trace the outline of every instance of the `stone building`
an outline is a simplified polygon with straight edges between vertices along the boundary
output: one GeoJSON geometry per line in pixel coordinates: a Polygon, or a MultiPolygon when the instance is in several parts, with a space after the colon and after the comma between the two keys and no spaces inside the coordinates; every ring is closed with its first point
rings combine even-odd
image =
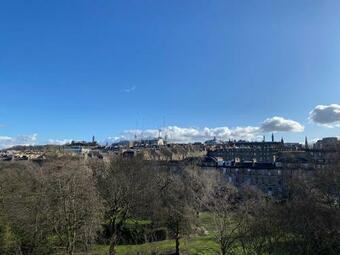
{"type": "Polygon", "coordinates": [[[218,168],[222,173],[228,181],[237,187],[244,186],[254,186],[258,188],[268,195],[278,198],[284,198],[286,195],[286,181],[291,177],[291,172],[287,171],[283,171],[283,169],[271,163],[259,163],[245,162],[241,162],[218,168]]]}
{"type": "Polygon", "coordinates": [[[281,151],[285,150],[284,143],[282,142],[248,142],[243,141],[239,142],[230,142],[217,146],[213,149],[208,151],[208,155],[216,158],[220,157],[224,159],[224,161],[232,161],[236,162],[249,161],[264,163],[274,163],[276,160],[277,154],[281,151]]]}

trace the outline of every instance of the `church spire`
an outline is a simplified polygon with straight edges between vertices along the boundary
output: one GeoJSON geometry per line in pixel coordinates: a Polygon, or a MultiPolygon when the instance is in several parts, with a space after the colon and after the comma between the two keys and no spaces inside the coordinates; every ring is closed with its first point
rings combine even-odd
{"type": "Polygon", "coordinates": [[[271,138],[272,136],[272,142],[274,142],[274,135],[273,132],[271,138]]]}
{"type": "Polygon", "coordinates": [[[308,143],[307,136],[305,136],[305,149],[308,149],[309,148],[308,143]]]}

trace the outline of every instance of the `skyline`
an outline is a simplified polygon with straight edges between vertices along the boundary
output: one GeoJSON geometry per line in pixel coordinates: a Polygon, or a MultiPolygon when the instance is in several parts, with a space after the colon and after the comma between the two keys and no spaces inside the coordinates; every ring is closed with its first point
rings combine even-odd
{"type": "Polygon", "coordinates": [[[277,139],[284,137],[286,141],[303,142],[305,135],[311,140],[329,136],[340,136],[340,78],[338,72],[340,64],[340,3],[336,1],[241,1],[118,1],[62,0],[55,2],[14,0],[0,3],[0,33],[4,36],[0,41],[0,148],[17,144],[38,144],[89,139],[94,135],[102,142],[122,136],[133,136],[137,131],[157,136],[159,128],[167,127],[169,133],[179,141],[191,141],[210,139],[216,137],[254,140],[274,132],[277,139]]]}
{"type": "MultiPolygon", "coordinates": [[[[267,139],[269,140],[275,137],[275,142],[285,138],[283,134],[292,133],[304,133],[305,127],[296,121],[277,116],[274,116],[263,121],[259,127],[250,126],[230,128],[228,127],[219,127],[211,128],[207,127],[201,128],[185,128],[174,126],[161,127],[158,129],[144,129],[146,130],[134,129],[126,130],[118,136],[112,137],[107,137],[106,139],[99,141],[99,144],[108,144],[126,140],[132,140],[156,138],[160,136],[167,139],[169,142],[182,143],[204,142],[210,139],[215,139],[223,141],[232,140],[261,141],[266,138],[266,135],[271,134],[267,139]]],[[[340,127],[340,105],[334,104],[329,105],[319,105],[309,112],[309,124],[318,125],[330,129],[340,127]]],[[[13,138],[10,137],[0,136],[0,148],[8,148],[15,145],[37,145],[42,144],[61,145],[77,141],[74,139],[50,139],[44,143],[39,142],[37,133],[30,135],[24,135],[13,138]]],[[[311,144],[324,137],[318,137],[308,141],[311,144]]],[[[294,142],[298,142],[303,143],[302,139],[294,142]]],[[[88,139],[83,139],[83,141],[88,141],[88,139]]],[[[303,139],[307,139],[306,135],[303,139]]],[[[336,136],[339,140],[340,136],[336,136]]],[[[93,135],[92,139],[96,138],[93,135]]]]}

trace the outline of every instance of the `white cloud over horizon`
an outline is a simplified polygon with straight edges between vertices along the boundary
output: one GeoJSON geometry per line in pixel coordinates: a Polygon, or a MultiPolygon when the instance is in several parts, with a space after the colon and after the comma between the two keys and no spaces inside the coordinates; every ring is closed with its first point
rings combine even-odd
{"type": "MultiPolygon", "coordinates": [[[[186,128],[175,126],[169,126],[161,129],[161,136],[167,136],[168,140],[175,142],[181,142],[185,143],[202,141],[215,138],[220,139],[242,139],[249,140],[255,138],[258,132],[258,127],[239,127],[232,129],[225,127],[210,128],[206,127],[202,129],[196,128],[186,128]]],[[[110,141],[128,140],[132,140],[136,135],[139,139],[142,138],[154,138],[159,136],[159,130],[155,129],[148,129],[146,130],[127,130],[122,133],[121,136],[115,137],[110,141]]]]}
{"type": "MultiPolygon", "coordinates": [[[[215,137],[220,140],[236,139],[237,140],[261,140],[264,133],[277,132],[303,132],[304,128],[301,124],[295,121],[281,117],[276,116],[267,119],[258,127],[254,126],[238,127],[230,128],[226,126],[213,128],[206,127],[202,128],[189,128],[174,126],[165,127],[161,129],[161,136],[167,136],[168,140],[174,142],[184,142],[182,143],[205,141],[215,137]]],[[[108,138],[105,142],[114,142],[122,140],[133,140],[136,135],[138,139],[143,138],[154,138],[159,136],[159,130],[155,129],[147,129],[145,130],[125,130],[120,136],[108,138]]]]}
{"type": "Polygon", "coordinates": [[[11,136],[13,137],[7,136],[0,136],[0,149],[9,148],[17,145],[21,145],[25,146],[34,145],[37,143],[37,139],[38,135],[36,134],[33,134],[29,135],[25,135],[11,136]]]}
{"type": "Polygon", "coordinates": [[[325,126],[330,128],[340,126],[340,105],[338,104],[331,104],[329,105],[317,105],[309,114],[309,119],[315,123],[318,124],[325,126]]]}

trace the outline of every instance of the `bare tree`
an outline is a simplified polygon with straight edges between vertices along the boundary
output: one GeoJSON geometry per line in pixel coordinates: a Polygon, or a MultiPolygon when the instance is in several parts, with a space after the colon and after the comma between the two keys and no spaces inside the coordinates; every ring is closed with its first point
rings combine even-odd
{"type": "Polygon", "coordinates": [[[95,236],[100,224],[101,212],[102,205],[96,190],[91,170],[85,165],[84,161],[68,159],[60,161],[54,161],[44,166],[45,172],[45,184],[48,188],[46,192],[48,208],[47,209],[49,226],[50,225],[54,233],[58,236],[60,243],[64,245],[68,254],[71,255],[73,254],[77,246],[81,246],[86,250],[95,236]]]}
{"type": "Polygon", "coordinates": [[[111,160],[108,165],[104,162],[96,162],[91,165],[95,173],[97,189],[105,202],[105,217],[108,223],[108,229],[110,236],[109,255],[116,255],[116,247],[121,237],[122,228],[128,218],[141,217],[150,217],[150,214],[153,210],[154,205],[156,201],[153,197],[158,192],[154,190],[156,184],[156,175],[155,166],[150,162],[146,162],[138,158],[128,160],[118,159],[111,160]]]}
{"type": "Polygon", "coordinates": [[[171,234],[175,241],[175,254],[178,255],[180,254],[180,240],[182,236],[190,232],[193,219],[195,213],[192,206],[192,202],[190,199],[191,194],[187,192],[186,188],[180,175],[169,172],[164,176],[163,182],[163,186],[160,191],[160,201],[159,212],[162,218],[170,231],[171,234]]]}
{"type": "Polygon", "coordinates": [[[331,169],[327,170],[325,169],[323,173],[318,173],[311,179],[296,179],[290,185],[290,199],[286,202],[282,208],[280,218],[280,225],[287,236],[294,236],[294,240],[290,241],[291,245],[286,248],[292,251],[294,248],[296,254],[339,254],[340,250],[340,212],[337,200],[337,181],[340,179],[333,175],[338,174],[331,169]]]}
{"type": "Polygon", "coordinates": [[[83,160],[64,158],[63,159],[55,160],[38,165],[30,162],[20,163],[8,163],[0,173],[1,208],[5,218],[14,234],[18,245],[20,254],[48,254],[52,252],[55,247],[63,247],[68,254],[72,254],[77,247],[87,247],[96,235],[96,230],[100,224],[100,203],[99,198],[96,192],[91,172],[84,164],[83,160]],[[56,235],[59,240],[55,240],[56,235]]]}
{"type": "Polygon", "coordinates": [[[8,224],[15,237],[19,254],[46,254],[51,252],[51,248],[48,242],[48,238],[50,233],[50,229],[47,223],[46,209],[47,207],[46,186],[44,186],[40,177],[42,173],[37,166],[27,163],[17,163],[7,162],[0,165],[0,180],[1,206],[3,213],[3,217],[8,224]]]}
{"type": "Polygon", "coordinates": [[[222,255],[230,254],[235,246],[238,236],[239,224],[233,219],[237,212],[238,194],[237,189],[233,186],[225,182],[222,176],[209,190],[206,197],[205,206],[208,211],[212,214],[214,224],[216,231],[215,235],[222,255]]]}

